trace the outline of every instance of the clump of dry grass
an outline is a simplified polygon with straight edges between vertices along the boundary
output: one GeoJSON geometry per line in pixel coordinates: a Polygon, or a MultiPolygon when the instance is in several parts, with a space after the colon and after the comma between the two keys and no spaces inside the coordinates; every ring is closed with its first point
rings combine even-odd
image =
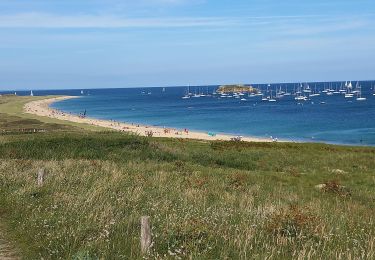
{"type": "Polygon", "coordinates": [[[272,233],[279,236],[294,238],[304,235],[312,235],[318,227],[320,219],[315,215],[307,208],[302,208],[296,205],[291,205],[290,207],[282,209],[271,216],[267,224],[267,229],[272,233]]]}
{"type": "Polygon", "coordinates": [[[350,189],[340,184],[341,183],[337,180],[330,180],[321,185],[318,186],[323,192],[328,193],[334,194],[345,197],[351,196],[351,192],[350,189]]]}
{"type": "Polygon", "coordinates": [[[228,188],[233,189],[239,189],[244,187],[247,183],[249,178],[248,174],[247,174],[240,172],[235,172],[235,173],[228,176],[228,188]]]}

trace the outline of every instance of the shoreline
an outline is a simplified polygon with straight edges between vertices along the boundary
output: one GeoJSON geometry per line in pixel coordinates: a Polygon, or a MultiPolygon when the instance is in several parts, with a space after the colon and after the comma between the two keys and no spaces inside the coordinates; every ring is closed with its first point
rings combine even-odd
{"type": "MultiPolygon", "coordinates": [[[[209,135],[208,133],[196,131],[190,131],[186,129],[181,130],[171,127],[161,127],[113,121],[80,116],[54,109],[49,106],[56,102],[80,97],[76,96],[63,96],[61,97],[56,97],[33,101],[29,102],[24,105],[23,110],[26,113],[44,117],[48,117],[61,120],[101,127],[123,132],[133,133],[142,136],[146,136],[170,138],[187,139],[218,141],[229,141],[238,136],[234,135],[224,134],[209,135]]],[[[241,136],[241,141],[250,142],[274,142],[275,140],[268,138],[262,138],[246,136],[241,136]]]]}

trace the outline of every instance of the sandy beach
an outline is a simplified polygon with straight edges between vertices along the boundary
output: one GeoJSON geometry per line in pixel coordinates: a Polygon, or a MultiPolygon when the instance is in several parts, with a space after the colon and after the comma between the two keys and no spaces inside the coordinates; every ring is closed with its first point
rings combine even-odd
{"type": "MultiPolygon", "coordinates": [[[[208,133],[193,131],[186,129],[165,128],[159,127],[120,122],[107,120],[103,120],[80,116],[64,112],[51,108],[50,105],[55,102],[75,98],[79,98],[74,96],[63,96],[53,98],[34,101],[25,104],[24,108],[24,112],[40,116],[63,120],[107,128],[123,132],[129,132],[137,134],[141,136],[146,136],[187,139],[208,140],[222,140],[229,141],[238,136],[220,134],[210,135],[208,133]]],[[[276,140],[271,139],[243,136],[240,140],[248,142],[271,142],[276,140]]]]}

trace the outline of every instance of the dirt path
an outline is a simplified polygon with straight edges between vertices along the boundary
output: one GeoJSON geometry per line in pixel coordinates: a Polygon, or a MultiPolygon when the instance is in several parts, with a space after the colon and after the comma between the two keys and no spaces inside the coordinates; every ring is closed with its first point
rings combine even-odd
{"type": "Polygon", "coordinates": [[[9,242],[4,239],[3,233],[0,228],[0,260],[11,260],[20,259],[17,255],[16,251],[14,249],[9,242]]]}

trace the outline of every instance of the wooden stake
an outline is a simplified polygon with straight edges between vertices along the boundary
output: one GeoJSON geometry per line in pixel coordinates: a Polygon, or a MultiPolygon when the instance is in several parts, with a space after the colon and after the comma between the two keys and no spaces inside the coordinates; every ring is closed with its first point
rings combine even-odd
{"type": "Polygon", "coordinates": [[[37,183],[39,187],[43,186],[44,178],[45,170],[42,168],[38,170],[37,183]]]}
{"type": "Polygon", "coordinates": [[[142,216],[141,219],[141,253],[144,255],[149,253],[150,248],[152,241],[151,230],[150,217],[146,216],[142,216]]]}

